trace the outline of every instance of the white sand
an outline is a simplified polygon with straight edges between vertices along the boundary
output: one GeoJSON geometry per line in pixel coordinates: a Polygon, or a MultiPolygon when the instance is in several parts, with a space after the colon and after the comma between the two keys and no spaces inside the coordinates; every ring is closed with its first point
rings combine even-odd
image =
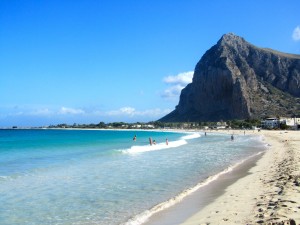
{"type": "Polygon", "coordinates": [[[289,224],[289,219],[295,220],[296,224],[300,224],[300,131],[262,131],[258,134],[264,135],[266,143],[270,144],[270,148],[250,171],[250,174],[240,179],[226,189],[224,194],[219,197],[200,211],[185,221],[182,225],[219,224],[275,224],[285,220],[285,222],[279,224],[289,224]]]}

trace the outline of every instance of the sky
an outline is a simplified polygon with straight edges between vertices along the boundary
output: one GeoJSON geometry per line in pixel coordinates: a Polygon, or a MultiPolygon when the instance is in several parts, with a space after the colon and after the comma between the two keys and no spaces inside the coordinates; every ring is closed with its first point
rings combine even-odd
{"type": "Polygon", "coordinates": [[[63,123],[72,124],[84,124],[104,122],[147,122],[157,120],[173,110],[178,103],[181,89],[191,82],[195,66],[205,52],[215,44],[223,34],[231,32],[244,38],[249,42],[257,46],[270,48],[287,53],[300,54],[300,0],[254,0],[250,1],[240,0],[212,0],[208,1],[192,0],[77,0],[0,0],[0,127],[21,126],[45,126],[63,123]]]}

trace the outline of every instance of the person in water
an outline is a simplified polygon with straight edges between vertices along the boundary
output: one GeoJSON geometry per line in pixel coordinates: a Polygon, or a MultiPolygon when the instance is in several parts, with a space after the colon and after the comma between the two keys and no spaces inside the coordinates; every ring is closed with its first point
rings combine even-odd
{"type": "Polygon", "coordinates": [[[149,141],[151,147],[152,145],[152,138],[150,136],[149,141]]]}
{"type": "Polygon", "coordinates": [[[234,138],[233,133],[231,136],[231,139],[233,142],[234,138]]]}
{"type": "Polygon", "coordinates": [[[168,139],[166,139],[166,145],[168,145],[168,139]]]}
{"type": "Polygon", "coordinates": [[[136,134],[133,139],[133,141],[136,141],[136,137],[137,139],[136,134]]]}
{"type": "Polygon", "coordinates": [[[156,145],[156,141],[154,140],[153,139],[153,144],[156,145]]]}

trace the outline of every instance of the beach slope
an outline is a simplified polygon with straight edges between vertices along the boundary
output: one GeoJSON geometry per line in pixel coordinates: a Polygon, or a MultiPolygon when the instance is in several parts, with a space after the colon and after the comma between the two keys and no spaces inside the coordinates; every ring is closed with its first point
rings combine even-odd
{"type": "Polygon", "coordinates": [[[194,215],[186,220],[182,225],[217,224],[300,224],[300,132],[296,131],[260,131],[269,147],[265,154],[258,161],[254,167],[249,170],[250,174],[238,180],[238,181],[226,188],[225,193],[194,215]]]}

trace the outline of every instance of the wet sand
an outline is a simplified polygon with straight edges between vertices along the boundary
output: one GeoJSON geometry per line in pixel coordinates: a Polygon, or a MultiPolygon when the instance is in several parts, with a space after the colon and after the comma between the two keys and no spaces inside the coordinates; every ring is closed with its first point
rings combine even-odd
{"type": "Polygon", "coordinates": [[[231,185],[239,179],[249,174],[249,169],[255,166],[257,160],[263,155],[261,154],[253,157],[249,159],[242,164],[236,167],[232,171],[222,175],[216,180],[215,180],[183,199],[180,203],[173,206],[152,216],[148,222],[143,225],[175,225],[183,223],[186,219],[192,216],[212,202],[217,198],[225,193],[225,188],[231,185]]]}
{"type": "MultiPolygon", "coordinates": [[[[183,201],[168,209],[154,215],[145,225],[175,225],[179,224],[184,225],[221,224],[293,224],[293,220],[296,224],[300,224],[300,131],[263,131],[255,134],[263,135],[265,142],[269,144],[269,149],[262,155],[254,157],[234,169],[232,172],[222,175],[216,180],[187,197],[183,201]]],[[[234,131],[235,134],[243,134],[245,131],[234,131]]]]}

